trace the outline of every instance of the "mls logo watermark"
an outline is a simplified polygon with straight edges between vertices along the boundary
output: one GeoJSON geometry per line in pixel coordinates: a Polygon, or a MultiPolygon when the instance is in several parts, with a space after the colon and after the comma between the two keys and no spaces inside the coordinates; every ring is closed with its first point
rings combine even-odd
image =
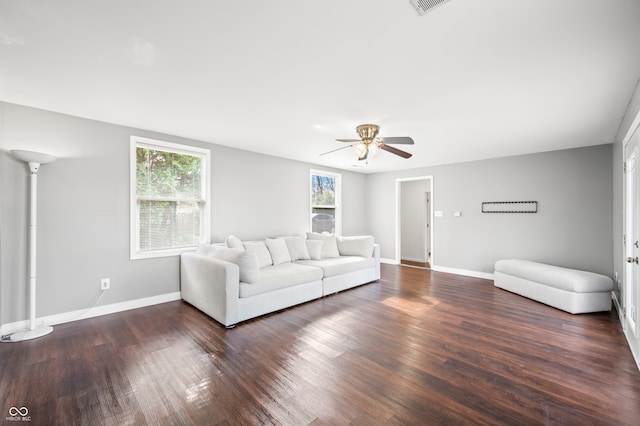
{"type": "Polygon", "coordinates": [[[19,407],[12,406],[8,412],[9,416],[6,417],[5,421],[23,421],[30,422],[32,417],[28,415],[29,411],[27,407],[23,406],[18,408],[19,407]]]}

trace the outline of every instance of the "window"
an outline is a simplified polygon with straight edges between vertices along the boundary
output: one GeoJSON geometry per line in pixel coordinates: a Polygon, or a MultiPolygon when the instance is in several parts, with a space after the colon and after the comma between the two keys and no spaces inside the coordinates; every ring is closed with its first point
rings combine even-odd
{"type": "Polygon", "coordinates": [[[341,215],[340,211],[341,191],[341,175],[333,173],[311,170],[311,175],[310,184],[311,192],[310,227],[312,232],[325,232],[334,233],[340,236],[341,230],[341,215]]]}
{"type": "Polygon", "coordinates": [[[131,258],[135,259],[177,255],[207,241],[210,221],[208,196],[209,150],[131,136],[131,175],[131,258]]]}

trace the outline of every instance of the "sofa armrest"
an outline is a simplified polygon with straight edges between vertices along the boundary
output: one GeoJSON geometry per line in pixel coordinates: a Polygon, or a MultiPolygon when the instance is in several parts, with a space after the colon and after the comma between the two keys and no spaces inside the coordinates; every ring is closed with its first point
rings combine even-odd
{"type": "Polygon", "coordinates": [[[239,284],[239,268],[237,264],[190,252],[181,255],[181,295],[182,299],[194,306],[225,326],[231,326],[237,322],[238,314],[239,284]]]}

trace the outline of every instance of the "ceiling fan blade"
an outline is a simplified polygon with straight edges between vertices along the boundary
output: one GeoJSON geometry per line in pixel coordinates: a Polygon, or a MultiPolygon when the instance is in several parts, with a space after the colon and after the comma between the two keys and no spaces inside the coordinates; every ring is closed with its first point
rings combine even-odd
{"type": "Polygon", "coordinates": [[[336,141],[345,142],[351,142],[349,143],[357,142],[361,142],[361,139],[336,139],[336,141]]]}
{"type": "Polygon", "coordinates": [[[319,155],[321,156],[335,152],[343,149],[352,147],[355,145],[351,144],[353,145],[343,146],[342,147],[323,153],[319,155]]]}
{"type": "Polygon", "coordinates": [[[413,138],[409,137],[382,137],[380,138],[379,138],[382,143],[387,144],[414,144],[413,138]]]}
{"type": "Polygon", "coordinates": [[[412,154],[401,150],[394,147],[383,144],[383,145],[380,146],[380,150],[381,149],[399,156],[406,159],[411,158],[412,154]]]}

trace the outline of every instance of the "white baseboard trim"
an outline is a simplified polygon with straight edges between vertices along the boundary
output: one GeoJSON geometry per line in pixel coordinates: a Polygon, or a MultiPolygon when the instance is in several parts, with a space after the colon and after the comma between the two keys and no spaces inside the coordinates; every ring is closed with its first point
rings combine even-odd
{"type": "Polygon", "coordinates": [[[635,361],[639,371],[640,371],[640,354],[637,353],[634,349],[632,343],[633,339],[634,338],[629,336],[629,332],[628,330],[623,328],[623,332],[624,334],[633,357],[635,361]]]}
{"type": "Polygon", "coordinates": [[[640,354],[636,353],[632,344],[634,337],[629,335],[629,331],[627,326],[626,326],[621,304],[615,292],[612,291],[612,299],[616,309],[622,330],[633,357],[635,361],[639,371],[640,371],[640,354]]]}
{"type": "Polygon", "coordinates": [[[458,275],[466,276],[485,279],[494,280],[494,274],[476,271],[454,268],[432,265],[431,269],[435,271],[455,274],[458,275]]]}
{"type": "Polygon", "coordinates": [[[398,264],[395,260],[395,259],[382,258],[381,257],[380,262],[386,264],[396,265],[398,264]]]}
{"type": "Polygon", "coordinates": [[[622,307],[620,302],[617,297],[615,291],[612,291],[612,300],[617,312],[618,316],[618,318],[623,329],[624,329],[624,319],[622,311],[622,307]]]}
{"type": "MultiPolygon", "coordinates": [[[[181,300],[181,292],[174,292],[161,295],[138,299],[90,308],[42,317],[36,319],[38,326],[45,325],[55,325],[105,315],[173,301],[181,300]]],[[[9,334],[29,328],[29,320],[25,320],[1,325],[0,330],[2,335],[9,334]]]]}

